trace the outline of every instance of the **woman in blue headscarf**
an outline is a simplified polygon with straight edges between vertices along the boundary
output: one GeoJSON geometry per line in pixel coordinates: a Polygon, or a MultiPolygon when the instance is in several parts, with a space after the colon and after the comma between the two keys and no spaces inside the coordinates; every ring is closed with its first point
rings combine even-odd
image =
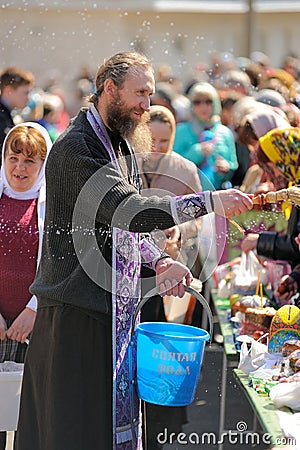
{"type": "Polygon", "coordinates": [[[174,151],[194,162],[198,166],[201,184],[203,188],[212,190],[221,188],[223,183],[230,180],[238,166],[234,138],[230,129],[222,124],[220,120],[221,104],[219,96],[215,88],[210,84],[206,82],[198,82],[191,88],[189,92],[192,108],[192,119],[188,122],[184,122],[177,124],[174,146],[174,151]]]}

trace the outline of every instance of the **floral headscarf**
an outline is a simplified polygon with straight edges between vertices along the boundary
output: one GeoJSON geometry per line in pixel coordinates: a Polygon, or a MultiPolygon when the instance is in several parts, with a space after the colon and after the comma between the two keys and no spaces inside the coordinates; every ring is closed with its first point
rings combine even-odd
{"type": "Polygon", "coordinates": [[[259,139],[260,147],[271,162],[273,162],[283,175],[286,178],[294,183],[298,184],[300,181],[300,128],[296,127],[291,127],[287,128],[278,128],[270,131],[259,139]]]}

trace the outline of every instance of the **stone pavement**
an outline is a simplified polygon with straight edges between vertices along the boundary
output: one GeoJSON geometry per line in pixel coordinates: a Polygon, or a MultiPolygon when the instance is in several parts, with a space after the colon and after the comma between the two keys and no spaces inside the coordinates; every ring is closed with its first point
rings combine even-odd
{"type": "MultiPolygon", "coordinates": [[[[209,450],[218,449],[218,445],[213,441],[217,442],[219,431],[220,396],[221,386],[221,374],[223,349],[221,345],[214,343],[211,347],[207,346],[205,353],[199,382],[194,402],[187,407],[188,423],[183,426],[183,431],[186,435],[185,443],[178,444],[174,442],[163,445],[163,450],[193,450],[201,448],[201,450],[209,450]],[[199,438],[198,443],[194,440],[199,438]],[[211,435],[209,439],[207,434],[211,435]]],[[[251,432],[253,423],[253,412],[243,393],[238,386],[233,378],[232,369],[228,369],[227,378],[226,412],[225,423],[226,430],[237,431],[237,423],[244,423],[250,433],[251,432]]],[[[250,449],[263,450],[267,450],[267,445],[244,445],[240,442],[231,445],[226,437],[223,450],[246,450],[250,449]]],[[[259,428],[256,432],[261,432],[259,428]]]]}

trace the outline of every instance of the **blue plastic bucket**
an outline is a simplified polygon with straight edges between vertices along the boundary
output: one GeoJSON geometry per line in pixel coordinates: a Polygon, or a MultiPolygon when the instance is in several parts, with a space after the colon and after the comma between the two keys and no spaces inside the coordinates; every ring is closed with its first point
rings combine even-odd
{"type": "Polygon", "coordinates": [[[186,287],[186,291],[191,292],[201,302],[209,314],[210,328],[210,334],[203,329],[187,325],[165,322],[144,322],[136,326],[137,364],[137,389],[139,397],[147,402],[165,406],[186,406],[193,402],[198,383],[206,341],[210,339],[212,332],[212,315],[206,300],[196,291],[186,287]]]}
{"type": "Polygon", "coordinates": [[[177,406],[182,406],[190,404],[194,398],[199,378],[205,345],[205,342],[209,340],[209,333],[202,329],[190,326],[178,324],[162,322],[146,322],[138,325],[136,329],[137,341],[137,379],[138,393],[141,399],[148,402],[160,405],[177,406]]]}

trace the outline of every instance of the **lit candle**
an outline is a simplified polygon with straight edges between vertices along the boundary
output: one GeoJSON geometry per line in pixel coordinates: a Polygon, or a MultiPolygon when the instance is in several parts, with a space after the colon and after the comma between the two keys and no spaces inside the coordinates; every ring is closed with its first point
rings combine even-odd
{"type": "Polygon", "coordinates": [[[262,310],[263,306],[263,301],[262,303],[263,295],[263,290],[262,283],[260,283],[260,307],[262,310]]]}
{"type": "Polygon", "coordinates": [[[256,290],[255,295],[259,295],[260,278],[260,270],[258,270],[258,277],[256,286],[256,290]]]}

